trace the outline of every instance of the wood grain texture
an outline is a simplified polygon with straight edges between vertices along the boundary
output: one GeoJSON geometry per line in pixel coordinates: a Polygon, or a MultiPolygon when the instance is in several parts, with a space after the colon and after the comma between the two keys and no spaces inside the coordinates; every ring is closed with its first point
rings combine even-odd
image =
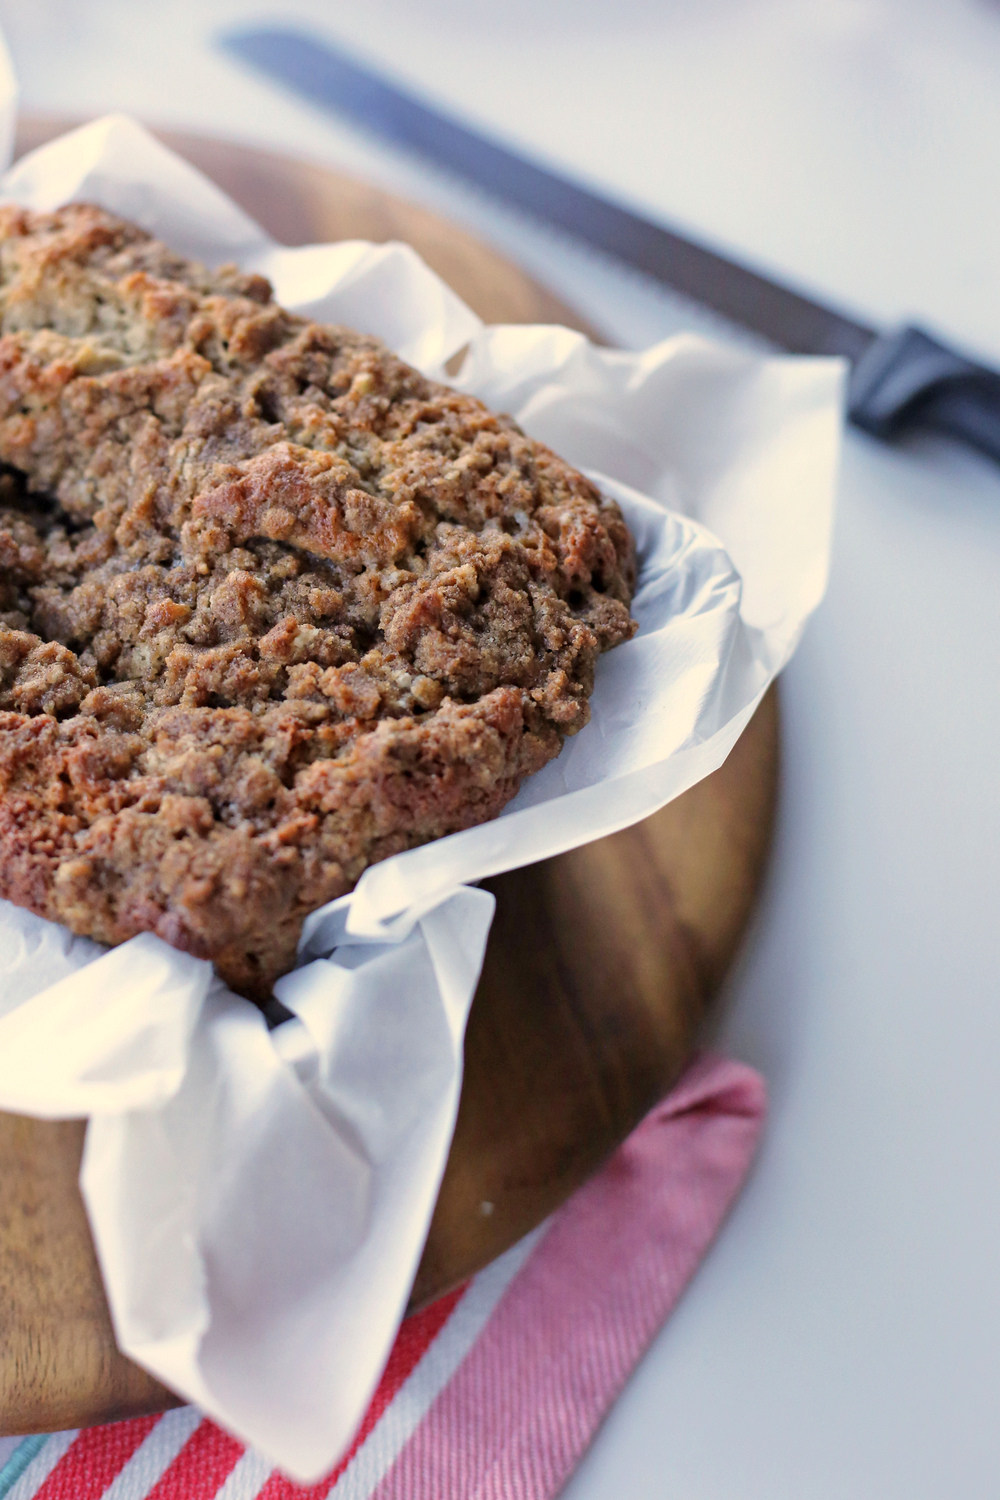
{"type": "MultiPolygon", "coordinates": [[[[588,1176],[671,1086],[696,1045],[700,1026],[739,945],[764,869],[775,804],[778,760],[777,705],[772,691],[723,768],[646,823],[606,840],[490,882],[499,905],[466,1042],[466,1075],[455,1138],[413,1295],[414,1305],[426,1302],[489,1261],[555,1208],[588,1176]]],[[[40,1431],[98,1422],[164,1408],[175,1398],[117,1351],[77,1185],[83,1124],[53,1124],[0,1115],[0,1433],[40,1431]]],[[[168,135],[168,142],[205,171],[287,244],[346,237],[408,239],[487,321],[559,321],[582,327],[579,317],[493,251],[426,212],[319,167],[199,137],[168,135]]],[[[64,128],[67,121],[28,121],[18,137],[22,152],[64,128]]]]}

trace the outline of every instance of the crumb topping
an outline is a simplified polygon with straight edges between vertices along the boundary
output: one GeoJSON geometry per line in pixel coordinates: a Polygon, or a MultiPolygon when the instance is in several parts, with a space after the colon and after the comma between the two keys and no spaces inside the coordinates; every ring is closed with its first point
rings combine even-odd
{"type": "Polygon", "coordinates": [[[351,887],[374,860],[493,816],[586,720],[598,654],[632,635],[633,548],[619,510],[569,465],[477,401],[426,379],[368,336],[307,322],[274,305],[267,282],[226,267],[213,273],[176,255],[132,225],[87,204],[48,214],[0,208],[0,691],[0,894],[110,944],[147,929],[215,963],[229,984],[259,999],[292,963],[303,916],[351,887]]]}

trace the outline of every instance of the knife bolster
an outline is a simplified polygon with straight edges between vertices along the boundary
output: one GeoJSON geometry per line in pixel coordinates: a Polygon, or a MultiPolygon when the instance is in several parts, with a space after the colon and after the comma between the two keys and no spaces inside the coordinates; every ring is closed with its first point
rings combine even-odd
{"type": "Polygon", "coordinates": [[[853,423],[878,438],[891,440],[914,428],[928,428],[963,441],[1000,461],[1000,374],[963,356],[915,326],[907,326],[874,339],[853,369],[848,396],[848,414],[853,423]]]}

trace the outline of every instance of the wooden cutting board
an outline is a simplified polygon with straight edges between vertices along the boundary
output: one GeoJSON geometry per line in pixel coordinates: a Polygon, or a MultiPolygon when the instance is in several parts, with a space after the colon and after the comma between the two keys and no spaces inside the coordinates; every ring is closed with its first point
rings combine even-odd
{"type": "MultiPolygon", "coordinates": [[[[671,1086],[697,1043],[700,1028],[738,947],[761,880],[774,816],[778,762],[777,698],[770,693],[724,767],[642,826],[489,883],[499,904],[466,1041],[466,1074],[456,1134],[413,1295],[416,1306],[477,1270],[538,1223],[587,1178],[671,1086]]],[[[69,1428],[165,1408],[172,1396],[116,1349],[77,1184],[83,1123],[53,1124],[0,1115],[0,1434],[69,1428]]],[[[408,240],[487,321],[541,321],[583,326],[580,317],[510,263],[454,226],[372,188],[314,165],[203,138],[168,134],[168,143],[203,169],[281,241],[299,243],[350,237],[408,240]]],[[[19,152],[39,144],[73,122],[33,119],[19,132],[19,152]]]]}

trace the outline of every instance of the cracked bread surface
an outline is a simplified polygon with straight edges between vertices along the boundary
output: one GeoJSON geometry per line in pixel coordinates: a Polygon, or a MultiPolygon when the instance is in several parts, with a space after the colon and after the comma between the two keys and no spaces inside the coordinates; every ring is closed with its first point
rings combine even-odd
{"type": "Polygon", "coordinates": [[[176,255],[133,225],[90,205],[72,205],[50,214],[0,208],[0,685],[0,895],[110,945],[147,930],[215,964],[230,986],[259,1000],[292,964],[304,916],[350,889],[371,862],[492,817],[586,720],[598,654],[632,635],[633,546],[619,510],[568,464],[474,399],[425,378],[371,337],[310,322],[278,308],[264,279],[226,267],[214,272],[176,255]]]}

